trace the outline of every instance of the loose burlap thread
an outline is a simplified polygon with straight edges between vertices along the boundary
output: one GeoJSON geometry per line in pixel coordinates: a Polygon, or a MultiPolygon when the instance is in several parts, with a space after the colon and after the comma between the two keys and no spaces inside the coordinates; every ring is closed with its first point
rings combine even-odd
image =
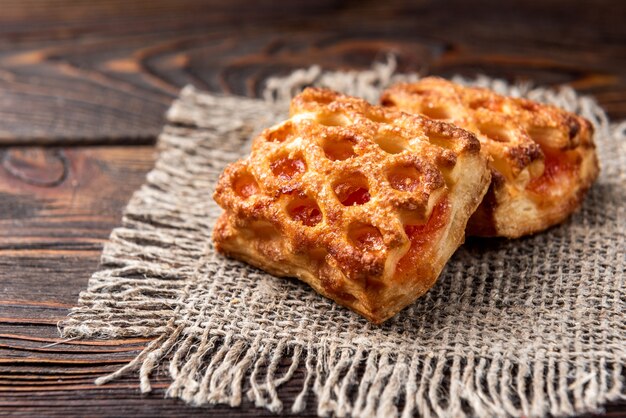
{"type": "Polygon", "coordinates": [[[245,397],[272,411],[304,412],[307,401],[315,404],[319,416],[519,416],[568,415],[599,410],[606,401],[625,399],[626,321],[624,205],[626,201],[626,122],[610,125],[604,112],[592,99],[578,96],[569,87],[556,90],[507,83],[485,77],[456,81],[487,86],[499,92],[555,104],[585,116],[594,123],[602,173],[580,209],[570,220],[541,234],[516,240],[471,239],[453,256],[433,289],[383,326],[375,326],[295,280],[277,278],[216,253],[210,239],[212,226],[221,211],[211,197],[217,178],[227,164],[247,154],[253,134],[285,117],[289,98],[307,84],[326,86],[375,101],[382,88],[394,81],[418,79],[418,75],[394,75],[394,61],[359,72],[324,72],[316,67],[268,80],[263,100],[210,95],[186,86],[167,114],[168,122],[158,140],[160,155],[145,184],[133,196],[126,208],[121,227],[115,229],[104,247],[100,268],[91,278],[76,307],[60,326],[64,337],[96,338],[151,337],[155,338],[132,362],[110,375],[97,379],[100,385],[129,372],[138,372],[142,392],[150,392],[150,375],[159,365],[166,365],[172,380],[166,394],[196,405],[224,403],[237,407],[245,397]],[[281,399],[277,389],[292,379],[298,370],[305,370],[301,391],[294,400],[281,399]]]}

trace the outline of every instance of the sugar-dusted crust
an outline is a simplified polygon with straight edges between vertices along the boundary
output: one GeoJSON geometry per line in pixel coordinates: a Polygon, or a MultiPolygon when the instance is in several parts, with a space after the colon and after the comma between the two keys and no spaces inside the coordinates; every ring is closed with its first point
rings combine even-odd
{"type": "Polygon", "coordinates": [[[415,300],[433,285],[447,260],[462,242],[467,221],[486,193],[490,180],[486,159],[480,152],[480,144],[472,134],[451,125],[368,104],[362,100],[321,89],[308,88],[291,102],[290,119],[265,131],[254,140],[250,156],[229,166],[219,179],[214,198],[225,210],[215,228],[213,235],[217,250],[279,276],[295,276],[311,285],[315,290],[377,323],[384,321],[415,300]]]}
{"type": "Polygon", "coordinates": [[[380,100],[384,106],[449,122],[474,133],[481,142],[483,152],[491,157],[492,183],[484,200],[468,224],[468,234],[482,236],[501,236],[513,238],[541,231],[564,220],[579,207],[586,192],[598,176],[599,170],[593,139],[593,126],[586,119],[556,107],[518,98],[505,97],[483,88],[465,87],[437,77],[429,77],[414,83],[394,85],[383,93],[380,100]]]}

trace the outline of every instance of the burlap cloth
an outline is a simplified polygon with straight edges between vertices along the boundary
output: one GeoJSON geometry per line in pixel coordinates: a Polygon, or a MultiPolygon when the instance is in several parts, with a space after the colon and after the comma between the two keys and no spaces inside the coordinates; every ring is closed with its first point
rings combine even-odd
{"type": "Polygon", "coordinates": [[[150,391],[149,375],[158,365],[167,365],[172,381],[166,394],[196,405],[215,403],[240,404],[244,396],[273,411],[303,412],[306,402],[315,402],[319,415],[354,416],[517,416],[566,415],[599,410],[606,401],[626,398],[625,378],[626,350],[625,279],[626,123],[612,124],[591,98],[579,97],[571,89],[549,90],[522,85],[513,86],[483,77],[471,83],[491,86],[499,92],[530,97],[578,112],[595,123],[602,173],[579,211],[564,224],[535,236],[511,241],[471,239],[452,257],[434,289],[382,326],[374,326],[353,313],[324,298],[296,280],[280,279],[215,253],[210,238],[213,224],[221,210],[210,197],[217,179],[224,166],[248,153],[252,134],[286,116],[289,96],[308,83],[327,86],[375,101],[380,90],[395,79],[416,79],[415,75],[394,76],[393,60],[362,72],[326,73],[315,67],[268,81],[264,100],[215,96],[186,87],[167,113],[168,123],[159,139],[160,156],[145,185],[134,194],[125,211],[122,226],[114,230],[104,248],[100,270],[92,276],[76,307],[61,325],[63,336],[93,338],[148,337],[156,338],[135,360],[114,374],[97,380],[99,385],[127,372],[139,371],[141,391],[150,391]],[[300,366],[307,370],[301,393],[295,400],[280,399],[276,388],[290,380],[300,366]]]}

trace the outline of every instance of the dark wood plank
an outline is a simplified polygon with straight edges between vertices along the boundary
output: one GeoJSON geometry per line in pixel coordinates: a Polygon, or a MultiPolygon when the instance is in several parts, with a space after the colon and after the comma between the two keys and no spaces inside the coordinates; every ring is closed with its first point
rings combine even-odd
{"type": "Polygon", "coordinates": [[[25,147],[0,150],[0,282],[2,286],[0,297],[0,318],[10,318],[12,313],[26,311],[37,314],[40,321],[53,321],[64,314],[66,309],[74,303],[87,278],[96,267],[102,244],[114,226],[119,223],[121,211],[131,194],[142,182],[146,172],[152,167],[155,155],[154,147],[123,147],[55,148],[25,147]],[[20,300],[28,301],[23,309],[16,302],[11,309],[1,304],[20,300]],[[56,309],[62,309],[63,314],[50,316],[56,309]]]}
{"type": "MultiPolygon", "coordinates": [[[[326,68],[363,68],[392,51],[398,56],[400,71],[419,71],[448,75],[459,73],[470,76],[483,72],[510,80],[523,79],[545,84],[571,83],[580,91],[594,95],[615,119],[626,117],[626,6],[626,2],[599,0],[591,7],[584,1],[555,0],[539,2],[513,1],[505,5],[494,0],[387,1],[306,0],[297,2],[261,0],[253,7],[246,1],[155,0],[78,2],[71,0],[4,0],[0,14],[0,144],[151,144],[162,125],[163,113],[180,87],[190,82],[203,89],[257,96],[267,76],[318,63],[326,68]]],[[[134,376],[100,388],[89,383],[97,376],[117,368],[140,350],[147,341],[71,341],[60,345],[55,323],[67,313],[97,265],[102,243],[119,221],[122,209],[133,190],[141,184],[154,159],[153,147],[17,147],[0,149],[0,415],[33,416],[269,416],[248,403],[241,408],[192,408],[175,399],[163,399],[166,375],[157,371],[154,393],[141,396],[134,376]]],[[[299,389],[302,374],[280,390],[290,400],[299,389]]],[[[609,406],[606,416],[626,417],[626,403],[609,406]]],[[[310,404],[305,416],[316,415],[310,404]]]]}
{"type": "Polygon", "coordinates": [[[128,8],[122,0],[104,0],[86,3],[69,0],[46,0],[42,2],[12,0],[3,4],[0,31],[0,143],[149,143],[159,131],[165,110],[180,87],[190,83],[207,90],[256,95],[268,76],[315,64],[328,68],[362,68],[392,52],[398,56],[401,71],[419,71],[444,75],[485,73],[511,80],[524,79],[543,84],[569,83],[585,93],[593,94],[614,118],[626,118],[626,30],[620,19],[626,14],[625,2],[600,0],[592,8],[583,1],[501,2],[490,0],[467,2],[456,0],[406,2],[348,1],[261,2],[253,7],[246,1],[138,1],[128,8]]]}
{"type": "Polygon", "coordinates": [[[4,256],[35,253],[44,257],[46,253],[68,251],[78,254],[82,252],[99,252],[102,241],[119,220],[120,210],[125,204],[131,192],[142,183],[144,175],[152,166],[156,152],[153,147],[132,147],[54,148],[25,147],[0,149],[0,251],[4,256]]]}

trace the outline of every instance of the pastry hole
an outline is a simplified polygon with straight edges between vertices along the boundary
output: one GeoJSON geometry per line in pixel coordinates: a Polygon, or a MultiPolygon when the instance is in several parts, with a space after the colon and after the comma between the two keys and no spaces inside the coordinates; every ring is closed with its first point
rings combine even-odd
{"type": "Polygon", "coordinates": [[[490,101],[487,99],[481,98],[483,99],[478,99],[474,100],[469,103],[469,107],[474,110],[483,109],[489,109],[490,107],[490,101]]]}
{"type": "Polygon", "coordinates": [[[330,160],[337,161],[342,161],[355,156],[354,147],[354,139],[347,137],[345,138],[330,140],[328,139],[324,141],[322,147],[325,154],[330,160]]]}
{"type": "Polygon", "coordinates": [[[345,126],[349,124],[349,121],[347,117],[341,114],[337,114],[333,113],[334,114],[326,114],[320,115],[316,118],[317,122],[325,126],[345,126]]]}
{"type": "Polygon", "coordinates": [[[291,158],[285,156],[273,161],[270,165],[271,170],[275,176],[284,181],[287,181],[298,175],[302,173],[306,170],[306,162],[299,157],[291,158]]]}
{"type": "Polygon", "coordinates": [[[287,122],[275,128],[268,131],[265,135],[268,141],[275,142],[284,142],[291,134],[293,130],[293,126],[291,122],[287,122]]]}
{"type": "Polygon", "coordinates": [[[436,132],[428,132],[427,134],[429,142],[434,145],[447,149],[453,149],[454,147],[455,140],[453,137],[443,134],[436,132]]]}
{"type": "Polygon", "coordinates": [[[446,108],[439,106],[426,106],[421,109],[421,113],[425,116],[431,119],[440,120],[449,119],[451,116],[450,112],[446,108]]]}
{"type": "Polygon", "coordinates": [[[538,111],[540,106],[536,103],[531,101],[524,100],[520,100],[518,103],[521,108],[527,111],[532,111],[530,112],[538,111]]]}
{"type": "Polygon", "coordinates": [[[300,197],[290,202],[287,206],[287,212],[290,218],[307,226],[314,226],[322,221],[322,214],[319,207],[315,201],[308,197],[300,197]]]}
{"type": "Polygon", "coordinates": [[[375,141],[379,146],[382,150],[390,154],[396,154],[400,153],[405,150],[407,145],[407,142],[402,136],[386,134],[380,135],[375,138],[375,141]]]}
{"type": "Polygon", "coordinates": [[[384,243],[382,235],[378,229],[372,225],[361,223],[357,223],[350,226],[348,232],[348,239],[353,246],[364,251],[381,251],[384,247],[384,243]]]}
{"type": "Polygon", "coordinates": [[[499,142],[510,142],[510,138],[508,133],[504,127],[496,125],[490,124],[482,124],[477,127],[481,133],[490,139],[499,142]]]}
{"type": "Polygon", "coordinates": [[[368,114],[368,118],[373,121],[377,123],[388,123],[391,121],[390,120],[380,108],[378,108],[379,111],[374,111],[368,114]]]}
{"type": "Polygon", "coordinates": [[[414,192],[418,190],[420,185],[420,173],[414,166],[409,166],[407,167],[394,167],[388,174],[388,180],[392,188],[404,192],[414,192]]]}
{"type": "Polygon", "coordinates": [[[567,121],[567,125],[569,129],[568,131],[569,137],[570,139],[574,139],[579,133],[581,129],[581,125],[580,124],[574,117],[570,116],[568,116],[567,121]]]}
{"type": "Polygon", "coordinates": [[[361,174],[354,174],[335,183],[333,187],[334,192],[341,203],[345,206],[361,205],[367,203],[370,199],[370,197],[367,179],[361,174]]]}
{"type": "Polygon", "coordinates": [[[236,194],[243,198],[247,198],[258,193],[260,189],[255,179],[251,174],[247,173],[242,173],[234,180],[233,184],[233,188],[236,194]]]}
{"type": "Polygon", "coordinates": [[[385,107],[395,107],[396,105],[395,101],[393,99],[389,98],[385,98],[381,100],[381,105],[385,107]]]}
{"type": "Polygon", "coordinates": [[[310,100],[318,104],[325,105],[329,104],[335,100],[335,96],[331,94],[332,95],[323,94],[325,93],[315,92],[314,97],[310,100]]]}
{"type": "Polygon", "coordinates": [[[412,88],[414,89],[410,89],[409,93],[412,95],[417,96],[423,96],[428,95],[430,94],[430,90],[422,88],[412,88]]]}

